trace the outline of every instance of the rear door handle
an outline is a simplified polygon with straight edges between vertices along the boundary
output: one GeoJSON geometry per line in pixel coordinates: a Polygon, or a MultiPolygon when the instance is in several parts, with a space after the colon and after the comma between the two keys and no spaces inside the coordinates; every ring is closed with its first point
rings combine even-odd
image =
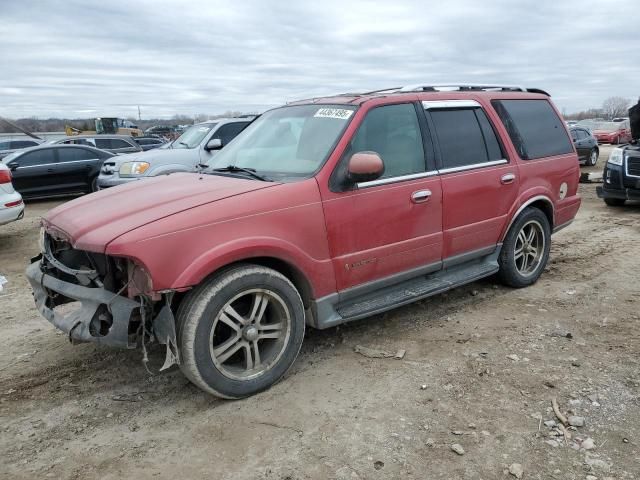
{"type": "Polygon", "coordinates": [[[431,190],[425,189],[427,190],[422,190],[413,192],[411,196],[411,201],[414,203],[421,203],[425,202],[429,199],[432,194],[431,190]]]}
{"type": "Polygon", "coordinates": [[[502,184],[509,184],[513,183],[516,177],[516,175],[512,173],[508,173],[504,175],[503,175],[500,180],[502,184]]]}
{"type": "Polygon", "coordinates": [[[50,168],[48,169],[47,170],[48,173],[53,173],[54,171],[54,169],[52,168],[50,168]]]}

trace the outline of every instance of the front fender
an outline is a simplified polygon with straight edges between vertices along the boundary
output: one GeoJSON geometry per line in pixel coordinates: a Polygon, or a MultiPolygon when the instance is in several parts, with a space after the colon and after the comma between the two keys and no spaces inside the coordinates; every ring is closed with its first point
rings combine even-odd
{"type": "Polygon", "coordinates": [[[273,258],[285,262],[305,276],[311,289],[312,298],[316,298],[316,287],[333,278],[333,272],[330,260],[320,261],[311,257],[298,247],[281,239],[270,237],[252,237],[217,245],[196,258],[180,275],[171,286],[172,289],[182,289],[191,287],[200,283],[210,274],[227,265],[241,261],[249,261],[253,258],[273,258]]]}

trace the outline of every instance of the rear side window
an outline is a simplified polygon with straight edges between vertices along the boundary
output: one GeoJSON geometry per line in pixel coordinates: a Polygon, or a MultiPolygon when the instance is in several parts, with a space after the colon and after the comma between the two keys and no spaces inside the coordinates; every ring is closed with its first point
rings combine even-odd
{"type": "MultiPolygon", "coordinates": [[[[133,146],[124,140],[120,139],[111,139],[109,140],[111,145],[110,147],[104,147],[102,148],[121,149],[130,148],[133,146]]],[[[96,142],[100,141],[96,138],[96,142]]]]}
{"type": "Polygon", "coordinates": [[[64,162],[77,161],[93,159],[97,159],[98,155],[93,151],[82,148],[60,148],[58,151],[58,162],[64,162]]]}
{"type": "Polygon", "coordinates": [[[108,149],[117,148],[113,146],[112,145],[112,140],[110,139],[95,139],[95,143],[97,148],[104,149],[108,149]]]}
{"type": "Polygon", "coordinates": [[[27,166],[34,166],[51,164],[55,162],[55,156],[54,149],[43,149],[30,152],[25,154],[19,157],[17,161],[18,165],[22,167],[27,166]]]}
{"type": "Polygon", "coordinates": [[[521,158],[526,159],[534,159],[569,153],[573,153],[573,147],[562,122],[547,100],[493,100],[492,103],[497,112],[521,158]]]}
{"type": "Polygon", "coordinates": [[[12,141],[11,144],[11,148],[16,149],[26,148],[38,145],[39,144],[33,141],[12,141]]]}
{"type": "Polygon", "coordinates": [[[429,111],[434,124],[439,145],[444,169],[468,166],[505,159],[494,131],[485,114],[480,108],[465,108],[463,109],[437,109],[429,111]]]}
{"type": "Polygon", "coordinates": [[[73,139],[69,140],[66,140],[60,143],[67,144],[86,145],[92,145],[92,144],[89,140],[85,139],[73,139]]]}

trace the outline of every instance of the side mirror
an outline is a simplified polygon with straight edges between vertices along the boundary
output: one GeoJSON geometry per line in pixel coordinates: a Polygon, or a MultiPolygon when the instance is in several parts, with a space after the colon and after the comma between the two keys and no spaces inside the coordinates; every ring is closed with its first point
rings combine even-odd
{"type": "Polygon", "coordinates": [[[352,155],[348,163],[347,174],[349,182],[356,183],[370,181],[378,179],[384,174],[385,168],[382,158],[375,152],[366,151],[364,152],[359,152],[352,155]]]}
{"type": "Polygon", "coordinates": [[[7,165],[11,171],[13,171],[17,170],[18,166],[18,164],[16,163],[9,163],[7,165]]]}
{"type": "Polygon", "coordinates": [[[218,150],[222,148],[222,143],[221,139],[218,138],[209,140],[204,149],[208,151],[213,150],[218,150]]]}

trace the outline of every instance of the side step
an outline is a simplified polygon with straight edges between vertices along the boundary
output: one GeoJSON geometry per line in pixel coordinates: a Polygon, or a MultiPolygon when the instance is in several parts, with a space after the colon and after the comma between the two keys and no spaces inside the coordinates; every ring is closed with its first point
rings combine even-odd
{"type": "Polygon", "coordinates": [[[455,287],[469,283],[496,273],[499,268],[496,257],[493,255],[482,260],[449,268],[430,275],[414,278],[392,286],[376,290],[372,292],[336,306],[336,311],[344,321],[355,320],[392,309],[448,290],[455,287]]]}

